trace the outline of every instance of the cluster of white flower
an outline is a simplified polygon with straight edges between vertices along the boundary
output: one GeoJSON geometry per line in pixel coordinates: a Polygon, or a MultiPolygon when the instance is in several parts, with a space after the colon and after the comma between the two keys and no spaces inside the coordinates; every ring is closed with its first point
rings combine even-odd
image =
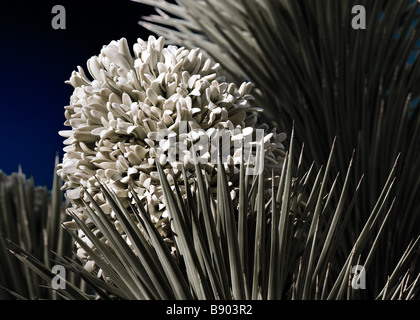
{"type": "MultiPolygon", "coordinates": [[[[197,139],[193,131],[199,129],[210,135],[215,129],[242,130],[253,131],[257,121],[256,112],[260,110],[252,105],[251,83],[244,83],[238,88],[232,83],[225,82],[218,72],[219,65],[204,57],[199,49],[188,50],[174,46],[164,47],[164,38],[155,39],[152,35],[147,42],[140,39],[133,45],[134,57],[124,38],[103,47],[99,55],[88,59],[87,66],[92,79],[88,78],[81,67],[72,73],[69,83],[75,88],[69,106],[65,107],[66,124],[72,130],[61,131],[59,135],[66,136],[63,161],[56,170],[65,183],[66,196],[77,205],[82,197],[87,200],[84,190],[88,191],[101,206],[110,219],[115,220],[115,216],[100,190],[98,180],[107,185],[128,207],[131,200],[128,185],[132,185],[137,193],[147,206],[157,227],[165,222],[165,210],[155,161],[159,161],[167,173],[172,172],[175,179],[179,176],[180,167],[167,161],[167,150],[158,137],[161,131],[179,132],[181,123],[187,123],[187,143],[190,147],[197,139]],[[156,146],[162,146],[164,152],[157,152],[156,146]]],[[[284,156],[282,142],[285,134],[277,134],[274,130],[264,137],[265,163],[280,167],[284,156]]],[[[211,162],[205,166],[209,173],[215,170],[211,162]]],[[[228,176],[236,173],[228,170],[228,176]]]]}

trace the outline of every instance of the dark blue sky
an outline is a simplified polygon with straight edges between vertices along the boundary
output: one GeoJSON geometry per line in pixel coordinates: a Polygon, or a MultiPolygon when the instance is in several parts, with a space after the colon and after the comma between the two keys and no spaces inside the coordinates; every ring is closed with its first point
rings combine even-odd
{"type": "Polygon", "coordinates": [[[54,159],[57,151],[62,158],[63,139],[58,135],[58,131],[64,129],[64,106],[69,103],[72,87],[64,83],[69,77],[79,64],[86,70],[86,61],[93,55],[97,55],[103,45],[125,36],[131,45],[139,37],[146,38],[151,33],[137,24],[141,16],[153,13],[152,8],[127,0],[101,1],[93,0],[77,1],[73,0],[61,1],[26,1],[0,3],[0,32],[1,38],[0,63],[0,170],[8,174],[17,171],[19,163],[27,177],[33,175],[36,185],[51,185],[54,167],[54,159]],[[66,10],[66,30],[54,30],[50,24],[54,16],[51,12],[54,5],[63,5],[66,10]]]}

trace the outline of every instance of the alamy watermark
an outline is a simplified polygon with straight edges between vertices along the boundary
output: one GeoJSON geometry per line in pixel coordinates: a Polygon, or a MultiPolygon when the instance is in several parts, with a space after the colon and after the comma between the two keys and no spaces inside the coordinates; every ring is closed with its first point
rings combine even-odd
{"type": "Polygon", "coordinates": [[[52,278],[51,285],[54,290],[62,289],[62,290],[66,289],[66,270],[64,266],[60,265],[54,265],[51,271],[51,272],[56,275],[52,278]]]}
{"type": "MultiPolygon", "coordinates": [[[[352,7],[351,13],[355,15],[352,20],[351,23],[353,29],[358,30],[362,29],[362,30],[366,29],[366,8],[362,5],[356,5],[352,7]]],[[[64,5],[54,5],[52,9],[51,13],[56,15],[52,19],[51,24],[53,29],[57,30],[60,29],[66,29],[66,11],[64,5]]]]}
{"type": "Polygon", "coordinates": [[[364,6],[360,5],[357,5],[352,8],[352,14],[356,14],[355,15],[352,20],[351,24],[353,29],[357,30],[362,29],[366,29],[366,10],[364,6]]]}
{"type": "Polygon", "coordinates": [[[351,283],[352,288],[356,290],[361,289],[366,289],[366,272],[364,266],[360,265],[356,265],[352,267],[351,274],[353,275],[351,283]]]}
{"type": "Polygon", "coordinates": [[[56,30],[59,29],[66,29],[66,11],[64,6],[60,5],[56,5],[52,7],[51,13],[56,15],[52,18],[51,24],[52,28],[56,30]]]}
{"type": "Polygon", "coordinates": [[[264,160],[258,157],[264,150],[264,145],[265,141],[263,129],[246,128],[242,129],[237,128],[230,130],[224,128],[220,129],[213,128],[206,130],[201,128],[189,129],[188,121],[181,121],[176,132],[170,129],[163,129],[159,130],[150,136],[149,145],[151,146],[150,155],[158,160],[160,164],[169,163],[173,166],[192,164],[211,164],[216,165],[220,162],[227,165],[235,165],[243,162],[247,164],[246,174],[251,175],[260,174],[264,168],[264,160]]]}

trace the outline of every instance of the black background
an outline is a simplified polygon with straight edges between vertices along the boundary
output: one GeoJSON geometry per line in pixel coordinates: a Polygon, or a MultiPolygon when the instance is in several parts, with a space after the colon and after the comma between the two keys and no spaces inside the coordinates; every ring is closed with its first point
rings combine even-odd
{"type": "Polygon", "coordinates": [[[8,174],[17,172],[19,164],[27,177],[33,175],[36,185],[46,185],[51,187],[54,169],[54,159],[57,152],[62,158],[63,138],[58,135],[58,131],[64,129],[64,106],[68,104],[73,88],[64,83],[79,64],[86,70],[86,61],[93,55],[98,55],[102,46],[125,36],[131,46],[139,38],[147,39],[152,33],[137,24],[142,16],[154,13],[154,8],[127,0],[101,1],[94,0],[80,1],[69,0],[65,1],[43,1],[1,1],[0,8],[0,116],[0,170],[8,174]],[[66,14],[66,29],[53,29],[51,22],[55,15],[51,9],[56,5],[64,6],[66,14]]]}

